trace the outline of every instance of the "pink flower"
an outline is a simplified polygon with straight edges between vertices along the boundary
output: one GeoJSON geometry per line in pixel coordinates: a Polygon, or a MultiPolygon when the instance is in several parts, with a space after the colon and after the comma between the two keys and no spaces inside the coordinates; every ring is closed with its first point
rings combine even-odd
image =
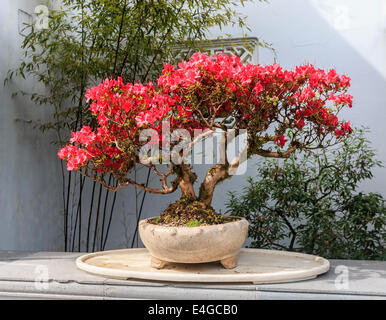
{"type": "Polygon", "coordinates": [[[296,127],[299,129],[302,129],[305,125],[305,123],[303,119],[299,120],[297,124],[296,123],[296,127]]]}
{"type": "Polygon", "coordinates": [[[285,144],[288,140],[284,138],[284,135],[281,136],[275,140],[275,144],[280,145],[278,146],[284,147],[285,144]]]}
{"type": "Polygon", "coordinates": [[[315,97],[315,92],[310,87],[306,87],[306,88],[302,90],[301,94],[298,99],[301,102],[303,102],[307,100],[311,99],[315,97]]]}
{"type": "Polygon", "coordinates": [[[79,169],[79,167],[85,164],[92,156],[91,154],[84,150],[79,148],[72,145],[69,145],[65,147],[60,149],[58,153],[58,157],[67,161],[67,170],[70,170],[68,171],[79,169]]]}
{"type": "Polygon", "coordinates": [[[328,72],[327,77],[327,83],[329,84],[337,82],[340,80],[338,75],[337,74],[335,69],[332,69],[328,72]]]}
{"type": "Polygon", "coordinates": [[[253,89],[253,91],[257,94],[259,94],[262,90],[263,92],[263,87],[260,82],[257,82],[253,89]]]}
{"type": "Polygon", "coordinates": [[[85,126],[79,131],[70,133],[72,134],[72,138],[70,140],[71,144],[75,142],[83,144],[87,146],[93,143],[96,139],[96,135],[89,126],[85,126]]]}
{"type": "Polygon", "coordinates": [[[352,102],[353,96],[348,94],[345,94],[335,95],[331,92],[328,97],[328,99],[332,101],[337,105],[343,104],[347,104],[351,109],[352,106],[352,102]]]}
{"type": "Polygon", "coordinates": [[[348,77],[344,75],[342,75],[340,79],[340,83],[343,87],[347,87],[350,86],[350,81],[352,80],[348,77]]]}

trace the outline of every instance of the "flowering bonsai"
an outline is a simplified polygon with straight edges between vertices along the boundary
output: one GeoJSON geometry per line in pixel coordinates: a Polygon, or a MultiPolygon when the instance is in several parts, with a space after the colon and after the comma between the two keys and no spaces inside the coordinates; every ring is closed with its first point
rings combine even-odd
{"type": "Polygon", "coordinates": [[[309,64],[299,66],[292,70],[284,70],[277,64],[265,66],[248,64],[244,66],[237,56],[222,54],[211,56],[197,52],[188,61],[184,61],[175,66],[166,64],[156,83],[126,83],[121,79],[106,79],[100,84],[87,90],[86,97],[90,104],[90,110],[96,118],[96,129],[86,126],[73,134],[69,144],[59,150],[58,156],[66,161],[68,170],[78,170],[84,175],[94,179],[110,190],[116,191],[120,188],[132,185],[151,193],[169,194],[181,189],[181,199],[170,205],[153,223],[172,225],[218,224],[226,222],[222,216],[217,214],[211,206],[214,190],[218,183],[232,176],[242,162],[254,155],[277,158],[287,158],[296,151],[324,148],[338,143],[342,137],[352,132],[349,122],[339,120],[337,116],[343,107],[352,107],[352,96],[347,93],[351,79],[344,75],[338,75],[334,69],[326,72],[309,64]],[[247,144],[243,154],[214,164],[208,169],[197,193],[194,187],[197,177],[184,156],[190,153],[195,144],[213,134],[216,130],[225,133],[225,139],[232,139],[242,131],[246,133],[247,144]],[[130,178],[130,173],[137,165],[143,165],[152,169],[160,179],[160,187],[153,187],[139,183],[130,178]],[[172,150],[180,141],[171,139],[164,131],[165,127],[172,133],[182,129],[186,132],[184,147],[173,154],[172,150]],[[111,173],[116,180],[116,185],[109,185],[104,178],[111,173]],[[159,146],[161,152],[154,152],[154,146],[159,146]],[[144,137],[143,132],[152,132],[144,137]]]}

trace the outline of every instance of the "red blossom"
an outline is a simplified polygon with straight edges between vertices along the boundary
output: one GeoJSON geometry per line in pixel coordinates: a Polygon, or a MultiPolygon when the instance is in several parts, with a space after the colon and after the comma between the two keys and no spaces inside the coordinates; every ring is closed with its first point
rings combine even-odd
{"type": "Polygon", "coordinates": [[[275,144],[279,145],[280,147],[284,147],[284,146],[288,140],[286,139],[285,138],[283,134],[282,136],[281,136],[275,140],[275,144]]]}
{"type": "Polygon", "coordinates": [[[264,66],[247,64],[243,65],[239,57],[220,53],[212,56],[197,52],[187,61],[183,61],[177,65],[165,64],[162,73],[154,84],[125,83],[122,78],[104,80],[98,85],[87,90],[85,97],[90,104],[90,110],[98,122],[94,131],[88,125],[71,134],[70,144],[59,150],[58,157],[67,161],[67,170],[78,170],[84,166],[89,166],[98,172],[126,172],[137,159],[134,155],[144,143],[139,140],[139,129],[151,128],[157,131],[158,137],[152,137],[152,143],[165,144],[165,138],[162,134],[162,121],[169,120],[171,130],[186,128],[193,137],[193,129],[207,129],[209,123],[215,119],[233,117],[236,128],[248,130],[252,141],[255,135],[259,135],[264,141],[263,134],[274,125],[286,127],[278,132],[285,133],[273,141],[279,147],[292,146],[294,141],[285,138],[289,129],[315,135],[334,134],[337,139],[352,132],[349,122],[341,122],[336,115],[340,109],[347,106],[352,107],[352,96],[347,93],[351,79],[345,75],[339,76],[334,69],[327,72],[310,64],[298,66],[293,70],[285,70],[278,64],[264,66]]]}

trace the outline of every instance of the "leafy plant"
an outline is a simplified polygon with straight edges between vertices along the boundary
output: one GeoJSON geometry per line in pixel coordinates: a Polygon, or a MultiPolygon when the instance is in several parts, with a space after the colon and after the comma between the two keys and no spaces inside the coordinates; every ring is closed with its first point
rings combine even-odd
{"type": "Polygon", "coordinates": [[[314,150],[335,145],[352,132],[349,122],[338,119],[337,115],[343,108],[352,106],[352,96],[347,94],[351,79],[344,75],[339,76],[334,69],[326,72],[311,65],[302,65],[293,70],[284,70],[277,64],[265,66],[248,64],[243,65],[239,57],[220,53],[212,56],[197,52],[187,61],[183,61],[176,66],[167,64],[155,84],[125,83],[122,78],[106,79],[98,85],[87,90],[86,97],[92,101],[90,109],[98,124],[96,131],[87,126],[73,133],[68,145],[59,150],[58,157],[66,161],[68,170],[75,170],[97,181],[106,188],[114,191],[131,185],[155,194],[170,194],[180,188],[181,198],[164,211],[161,217],[165,222],[171,221],[177,225],[192,216],[211,224],[221,223],[221,216],[217,215],[211,206],[214,190],[217,184],[233,175],[248,156],[256,155],[275,158],[287,158],[296,151],[314,150]],[[202,182],[197,195],[193,186],[198,177],[192,170],[188,155],[196,144],[213,134],[220,129],[228,146],[220,147],[220,161],[209,168],[202,182]],[[147,187],[131,179],[129,175],[136,164],[142,164],[158,175],[161,182],[161,187],[147,187]],[[234,139],[236,131],[245,133],[247,142],[241,153],[233,159],[227,159],[225,150],[234,139]],[[117,179],[117,185],[112,185],[104,178],[110,173],[117,179]],[[164,164],[163,168],[157,165],[164,164]]]}
{"type": "MultiPolygon", "coordinates": [[[[34,24],[27,25],[24,31],[28,33],[22,44],[24,55],[20,64],[16,69],[9,71],[4,83],[11,82],[15,75],[41,83],[44,87],[41,91],[31,92],[19,91],[14,93],[29,96],[35,104],[45,106],[47,111],[44,117],[50,121],[19,119],[30,123],[42,131],[55,130],[57,137],[56,144],[67,140],[70,133],[85,125],[95,128],[96,122],[88,108],[88,103],[84,100],[85,89],[105,78],[120,76],[131,82],[138,81],[145,82],[152,79],[160,72],[165,61],[172,62],[187,48],[195,51],[199,46],[199,41],[205,39],[210,27],[231,24],[247,29],[244,18],[231,7],[243,2],[225,0],[62,0],[60,9],[52,7],[49,13],[49,24],[47,29],[36,29],[34,24]]],[[[64,251],[74,250],[76,246],[79,252],[84,242],[84,251],[104,249],[109,231],[116,198],[115,193],[110,204],[111,210],[107,207],[110,192],[103,193],[102,187],[95,189],[95,182],[91,183],[92,192],[86,215],[87,229],[86,237],[81,234],[82,218],[82,208],[85,204],[85,199],[82,200],[87,181],[81,175],[72,173],[65,174],[62,167],[64,222],[64,251]]],[[[114,176],[109,176],[108,181],[115,183],[114,176]]],[[[141,208],[146,194],[145,190],[142,195],[141,208]]],[[[148,184],[150,170],[146,182],[148,184]]]]}
{"type": "Polygon", "coordinates": [[[356,129],[354,133],[346,138],[336,148],[316,153],[305,152],[302,158],[292,156],[283,162],[273,161],[264,161],[259,170],[258,178],[249,178],[248,185],[241,194],[231,193],[227,206],[229,212],[234,215],[246,217],[251,224],[249,235],[252,241],[251,247],[288,250],[320,255],[327,258],[348,259],[372,259],[385,260],[386,236],[386,202],[380,194],[359,192],[359,183],[373,177],[372,170],[383,165],[375,157],[375,151],[365,137],[366,129],[356,129]]]}

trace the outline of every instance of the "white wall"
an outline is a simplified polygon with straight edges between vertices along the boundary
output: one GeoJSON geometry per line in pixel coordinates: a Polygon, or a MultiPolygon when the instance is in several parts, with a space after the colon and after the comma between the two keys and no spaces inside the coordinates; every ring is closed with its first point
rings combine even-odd
{"type": "MultiPolygon", "coordinates": [[[[341,113],[345,120],[349,120],[356,126],[364,125],[370,127],[371,133],[367,136],[378,153],[378,158],[386,163],[385,133],[386,113],[386,0],[270,0],[265,3],[248,3],[241,10],[248,18],[248,22],[252,30],[248,35],[259,37],[271,43],[277,52],[277,62],[286,68],[292,68],[300,64],[308,62],[322,68],[336,68],[338,73],[347,74],[352,78],[350,91],[354,98],[353,108],[341,113]]],[[[374,179],[361,184],[362,189],[367,192],[379,192],[386,198],[386,168],[374,169],[374,179]]],[[[215,205],[218,209],[223,206],[223,194],[230,188],[236,190],[245,184],[244,177],[236,177],[217,188],[215,195],[215,205]]],[[[274,55],[269,50],[264,49],[260,50],[260,64],[268,64],[274,62],[274,55]]],[[[253,159],[249,161],[247,175],[256,175],[256,168],[253,159]]],[[[227,28],[223,32],[228,32],[240,37],[240,32],[227,28]]],[[[212,37],[216,37],[221,34],[218,30],[213,30],[212,37]]]]}
{"type": "Polygon", "coordinates": [[[0,56],[0,250],[60,250],[62,246],[62,224],[59,164],[56,160],[56,149],[49,143],[53,137],[49,135],[44,135],[27,125],[15,122],[15,118],[32,119],[44,118],[45,108],[33,105],[28,99],[21,98],[11,99],[11,93],[18,89],[31,90],[36,84],[30,81],[15,80],[9,86],[3,87],[3,81],[8,70],[17,66],[20,60],[21,52],[20,47],[22,38],[18,33],[18,9],[22,9],[28,12],[33,12],[34,7],[42,2],[35,0],[1,0],[0,19],[0,41],[1,45],[0,56]]]}
{"type": "MultiPolygon", "coordinates": [[[[247,16],[252,30],[248,35],[260,37],[272,43],[277,52],[277,61],[288,69],[307,61],[324,68],[335,67],[339,73],[348,74],[352,79],[352,93],[355,99],[353,108],[345,113],[345,119],[351,120],[354,125],[365,125],[371,128],[370,140],[379,152],[379,158],[386,162],[386,151],[384,147],[386,110],[386,0],[270,0],[269,3],[247,3],[246,7],[241,9],[247,16]]],[[[41,117],[45,111],[24,99],[10,99],[10,93],[17,88],[34,86],[31,82],[16,81],[11,87],[0,88],[0,249],[39,250],[62,250],[62,209],[60,169],[56,156],[56,148],[49,145],[51,138],[13,120],[18,117],[41,117]]],[[[1,0],[0,21],[0,41],[3,45],[0,55],[0,74],[2,79],[8,69],[17,65],[20,53],[21,36],[17,34],[17,8],[32,12],[35,5],[42,1],[1,0]]],[[[130,187],[118,192],[115,214],[112,221],[112,231],[107,248],[127,247],[131,241],[135,219],[134,188],[130,187]]],[[[246,176],[256,176],[256,159],[249,160],[247,175],[236,176],[220,185],[215,192],[213,206],[224,213],[226,194],[230,190],[238,190],[246,184],[246,176]]],[[[157,216],[171,202],[180,196],[176,194],[169,196],[147,194],[144,208],[144,217],[157,216]]],[[[375,178],[362,186],[365,191],[376,191],[386,196],[386,168],[375,170],[375,178]]],[[[273,54],[263,49],[260,53],[260,64],[273,63],[273,54]]],[[[242,34],[237,30],[226,28],[223,33],[232,33],[236,38],[242,34]]],[[[220,34],[218,30],[213,30],[213,38],[220,34]]],[[[201,179],[205,171],[202,167],[199,171],[201,179]]],[[[84,211],[88,205],[84,200],[84,211]]],[[[144,178],[144,173],[139,175],[144,178]]]]}

